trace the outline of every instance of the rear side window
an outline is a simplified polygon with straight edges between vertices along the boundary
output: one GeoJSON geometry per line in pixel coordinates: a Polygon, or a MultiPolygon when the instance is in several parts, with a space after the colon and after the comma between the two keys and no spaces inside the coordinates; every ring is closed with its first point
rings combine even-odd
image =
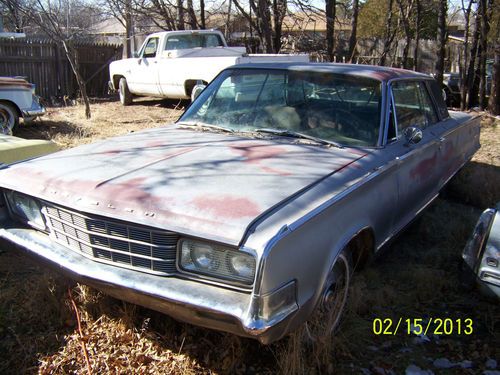
{"type": "Polygon", "coordinates": [[[400,81],[392,84],[392,93],[393,93],[398,131],[402,132],[405,128],[413,126],[423,129],[438,122],[438,118],[435,112],[432,101],[423,82],[415,81],[400,81]]]}
{"type": "Polygon", "coordinates": [[[441,119],[444,119],[449,117],[449,115],[444,99],[442,90],[439,87],[438,83],[434,80],[430,81],[428,81],[428,86],[434,99],[437,106],[437,109],[441,119]]]}
{"type": "Polygon", "coordinates": [[[179,50],[195,48],[204,48],[223,47],[224,45],[221,38],[219,34],[211,34],[204,33],[200,34],[185,34],[173,35],[169,36],[165,45],[165,50],[179,50]]]}

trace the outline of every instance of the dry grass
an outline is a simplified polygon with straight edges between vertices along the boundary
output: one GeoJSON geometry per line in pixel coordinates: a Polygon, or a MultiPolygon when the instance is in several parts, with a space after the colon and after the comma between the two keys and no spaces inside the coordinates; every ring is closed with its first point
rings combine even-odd
{"type": "Polygon", "coordinates": [[[92,116],[90,120],[86,120],[81,106],[58,108],[49,108],[47,114],[27,126],[21,126],[17,132],[18,136],[26,138],[37,138],[50,139],[56,142],[63,148],[75,147],[80,144],[89,143],[101,139],[124,134],[138,130],[162,126],[177,120],[182,111],[188,103],[184,101],[152,100],[145,98],[135,100],[133,105],[125,107],[121,106],[119,102],[105,102],[97,103],[91,106],[92,116]]]}
{"type": "MultiPolygon", "coordinates": [[[[486,359],[492,357],[498,359],[500,317],[497,306],[474,294],[460,290],[457,276],[460,253],[483,205],[495,199],[500,200],[498,188],[500,144],[498,125],[485,122],[481,138],[483,146],[474,159],[454,181],[444,199],[439,199],[375,261],[355,277],[350,293],[348,312],[336,336],[328,342],[315,344],[304,339],[304,332],[300,331],[273,345],[265,347],[256,342],[180,323],[153,311],[113,299],[83,285],[78,285],[13,251],[0,251],[0,373],[88,373],[82,349],[82,339],[86,346],[93,373],[172,373],[176,374],[209,373],[359,373],[363,367],[375,373],[392,370],[400,374],[411,363],[436,371],[432,366],[432,359],[446,357],[452,361],[471,360],[475,368],[459,370],[464,374],[482,372],[486,359]],[[372,323],[375,318],[449,317],[456,318],[473,318],[475,331],[472,336],[454,335],[417,344],[413,335],[377,336],[372,333],[372,323]],[[79,309],[83,337],[78,333],[77,322],[68,297],[68,286],[79,309]],[[475,197],[479,190],[487,197],[478,201],[475,197]]],[[[42,121],[22,129],[18,135],[30,138],[50,138],[66,147],[148,127],[160,126],[176,118],[181,112],[174,108],[176,103],[145,100],[144,104],[123,108],[116,102],[93,105],[93,119],[83,120],[81,108],[52,109],[42,121]]]]}

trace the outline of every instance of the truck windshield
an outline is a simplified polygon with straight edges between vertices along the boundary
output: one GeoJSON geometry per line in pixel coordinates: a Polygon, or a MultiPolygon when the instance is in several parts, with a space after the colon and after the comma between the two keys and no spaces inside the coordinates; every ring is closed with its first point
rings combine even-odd
{"type": "Polygon", "coordinates": [[[205,33],[201,34],[188,34],[172,35],[168,37],[165,46],[165,50],[178,50],[194,48],[201,47],[206,48],[224,46],[221,37],[217,34],[212,34],[205,33]]]}
{"type": "Polygon", "coordinates": [[[378,140],[380,124],[381,90],[379,81],[326,72],[262,69],[230,69],[222,73],[206,88],[189,108],[179,121],[184,123],[205,124],[214,125],[236,131],[254,131],[264,129],[271,129],[295,132],[345,145],[375,146],[378,140]]]}

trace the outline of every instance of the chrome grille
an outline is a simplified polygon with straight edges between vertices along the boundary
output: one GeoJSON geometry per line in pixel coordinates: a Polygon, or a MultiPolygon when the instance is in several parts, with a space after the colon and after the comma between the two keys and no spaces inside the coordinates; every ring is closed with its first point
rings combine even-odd
{"type": "Polygon", "coordinates": [[[131,225],[122,221],[82,214],[56,206],[46,205],[44,211],[52,238],[57,242],[73,250],[100,261],[155,274],[170,274],[176,271],[175,263],[178,235],[172,232],[155,230],[145,227],[131,225]]]}

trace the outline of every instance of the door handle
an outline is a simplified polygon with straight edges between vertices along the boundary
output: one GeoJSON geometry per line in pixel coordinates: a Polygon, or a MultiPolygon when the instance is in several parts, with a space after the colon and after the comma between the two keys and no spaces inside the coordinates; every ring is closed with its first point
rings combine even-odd
{"type": "Polygon", "coordinates": [[[439,148],[441,151],[444,141],[445,143],[446,138],[444,137],[440,137],[439,140],[439,148]]]}

